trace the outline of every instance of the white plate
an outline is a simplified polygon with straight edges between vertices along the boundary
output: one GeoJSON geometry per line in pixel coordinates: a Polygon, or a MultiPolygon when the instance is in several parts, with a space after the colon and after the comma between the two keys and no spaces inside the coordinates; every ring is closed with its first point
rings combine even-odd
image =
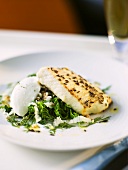
{"type": "Polygon", "coordinates": [[[41,66],[46,66],[68,67],[72,70],[81,75],[90,79],[90,80],[99,82],[105,87],[109,85],[113,85],[112,86],[109,92],[112,96],[114,103],[111,107],[118,107],[119,111],[116,113],[112,113],[109,108],[104,114],[112,114],[111,119],[106,123],[96,124],[88,127],[87,132],[83,132],[83,131],[77,128],[73,128],[66,130],[57,132],[55,136],[50,136],[45,130],[40,133],[27,133],[20,129],[13,127],[8,123],[4,120],[2,115],[0,115],[0,132],[1,136],[5,138],[14,143],[28,147],[39,149],[48,150],[59,150],[57,151],[66,150],[75,150],[89,148],[110,143],[120,139],[128,135],[128,95],[127,91],[128,79],[128,68],[124,65],[116,60],[109,57],[103,57],[96,55],[90,55],[85,53],[61,52],[50,52],[46,53],[38,53],[26,55],[21,56],[4,61],[0,63],[0,83],[6,83],[14,81],[19,80],[29,74],[36,72],[41,66]]]}

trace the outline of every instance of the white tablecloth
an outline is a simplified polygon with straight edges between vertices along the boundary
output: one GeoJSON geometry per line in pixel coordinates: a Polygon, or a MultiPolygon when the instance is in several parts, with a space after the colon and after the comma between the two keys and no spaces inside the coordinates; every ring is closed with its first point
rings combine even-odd
{"type": "MultiPolygon", "coordinates": [[[[98,37],[82,35],[60,34],[49,33],[29,32],[12,31],[6,30],[0,30],[0,61],[9,58],[19,55],[28,53],[44,51],[84,51],[92,53],[97,53],[100,55],[111,55],[111,48],[108,42],[107,37],[98,37]]],[[[86,150],[75,151],[65,152],[54,152],[31,149],[16,145],[7,141],[0,137],[0,166],[2,170],[7,170],[11,169],[16,170],[27,170],[60,169],[64,169],[64,170],[68,169],[73,165],[81,161],[86,159],[102,147],[93,148],[86,150]]]]}

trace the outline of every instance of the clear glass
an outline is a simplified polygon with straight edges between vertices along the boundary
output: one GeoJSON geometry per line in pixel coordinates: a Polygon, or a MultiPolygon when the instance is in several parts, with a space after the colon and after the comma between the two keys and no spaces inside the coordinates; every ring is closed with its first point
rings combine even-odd
{"type": "Polygon", "coordinates": [[[128,64],[128,0],[104,0],[104,6],[106,19],[108,30],[108,36],[110,44],[113,44],[115,47],[117,52],[116,56],[122,61],[123,61],[128,64]]]}

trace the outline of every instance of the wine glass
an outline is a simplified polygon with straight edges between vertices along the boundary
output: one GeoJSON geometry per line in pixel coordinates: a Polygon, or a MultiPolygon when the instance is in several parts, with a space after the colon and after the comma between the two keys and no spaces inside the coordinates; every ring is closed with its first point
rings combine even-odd
{"type": "Polygon", "coordinates": [[[104,4],[105,14],[108,30],[108,37],[110,44],[113,44],[116,49],[116,58],[117,58],[122,61],[128,64],[128,0],[104,0],[104,4]]]}

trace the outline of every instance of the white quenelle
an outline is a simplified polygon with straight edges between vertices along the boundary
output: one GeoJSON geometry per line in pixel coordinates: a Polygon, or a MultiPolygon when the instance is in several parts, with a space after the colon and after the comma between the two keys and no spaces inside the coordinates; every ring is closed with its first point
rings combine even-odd
{"type": "Polygon", "coordinates": [[[19,82],[15,87],[12,93],[11,98],[11,102],[10,104],[13,109],[13,110],[16,114],[20,116],[24,116],[27,113],[29,104],[36,98],[39,93],[41,87],[40,86],[38,82],[38,81],[37,77],[28,77],[24,79],[19,82]]]}

